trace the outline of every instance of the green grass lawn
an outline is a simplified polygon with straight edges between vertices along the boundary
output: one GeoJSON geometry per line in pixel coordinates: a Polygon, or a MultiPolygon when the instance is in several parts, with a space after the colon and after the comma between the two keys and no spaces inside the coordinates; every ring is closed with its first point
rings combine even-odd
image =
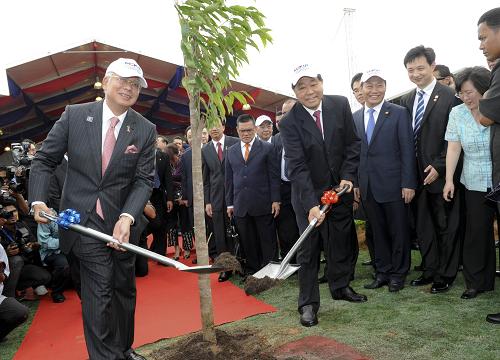
{"type": "MultiPolygon", "coordinates": [[[[443,294],[433,295],[429,293],[429,286],[416,288],[408,286],[398,293],[394,294],[388,292],[387,287],[375,290],[365,290],[362,286],[371,281],[371,267],[357,265],[356,279],[352,284],[354,289],[368,296],[368,302],[361,304],[354,304],[342,301],[333,301],[330,295],[326,284],[320,286],[322,303],[319,313],[319,325],[311,328],[300,327],[297,309],[298,283],[295,275],[279,286],[260,294],[258,298],[278,308],[276,313],[260,315],[221,326],[226,331],[241,328],[250,328],[267,338],[271,346],[275,346],[310,335],[321,335],[349,345],[374,359],[441,359],[446,360],[469,359],[500,360],[500,326],[490,324],[485,321],[486,313],[500,312],[500,282],[497,278],[497,290],[479,296],[472,300],[463,300],[459,298],[465,287],[461,272],[450,291],[443,294]]],[[[1,359],[11,359],[22,340],[28,324],[8,335],[8,341],[0,343],[1,359]]],[[[174,338],[141,347],[138,351],[146,356],[153,350],[172,343],[180,338],[174,338]]],[[[413,251],[413,265],[421,263],[418,252],[413,251]]],[[[358,264],[367,259],[367,251],[361,251],[358,264]]],[[[407,280],[413,279],[420,274],[412,271],[407,280]]],[[[30,303],[31,312],[36,311],[37,303],[30,303]]],[[[241,287],[237,277],[233,282],[241,287]]]]}
{"type": "MultiPolygon", "coordinates": [[[[451,360],[464,359],[500,360],[500,326],[490,324],[485,321],[486,313],[500,312],[500,281],[497,280],[497,290],[479,296],[472,300],[461,300],[460,296],[464,289],[464,281],[460,272],[450,292],[434,295],[429,292],[430,285],[418,288],[407,286],[401,292],[394,294],[388,292],[387,287],[375,290],[366,290],[362,286],[371,281],[371,268],[359,265],[368,257],[367,251],[361,251],[357,269],[356,279],[352,284],[354,289],[368,296],[368,302],[360,304],[332,300],[327,285],[320,285],[322,302],[319,313],[319,325],[309,328],[300,327],[297,309],[298,283],[296,276],[291,277],[279,287],[267,291],[256,297],[278,308],[276,313],[260,315],[221,326],[225,330],[241,328],[253,328],[268,339],[272,347],[310,335],[326,336],[349,345],[374,359],[447,359],[451,360]]],[[[139,351],[146,355],[156,348],[167,345],[176,339],[170,339],[142,347],[139,351]]],[[[413,251],[413,264],[420,264],[418,252],[413,251]]],[[[413,271],[406,280],[415,279],[420,274],[413,271]]],[[[242,287],[236,279],[235,284],[242,287]]]]}
{"type": "Polygon", "coordinates": [[[30,314],[28,320],[20,326],[7,335],[7,337],[4,341],[0,343],[0,360],[8,360],[12,359],[24,338],[25,335],[31,324],[34,315],[38,307],[39,301],[24,302],[24,304],[30,308],[30,314]]]}

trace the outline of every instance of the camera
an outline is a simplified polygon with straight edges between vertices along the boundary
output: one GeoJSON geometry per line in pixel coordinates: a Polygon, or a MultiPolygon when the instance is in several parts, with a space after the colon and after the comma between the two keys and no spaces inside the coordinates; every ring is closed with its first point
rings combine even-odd
{"type": "Polygon", "coordinates": [[[31,168],[31,164],[34,157],[33,155],[29,154],[30,149],[32,145],[31,141],[26,141],[26,140],[20,143],[11,143],[11,149],[13,161],[13,165],[17,167],[18,166],[22,166],[27,169],[31,168]]]}
{"type": "Polygon", "coordinates": [[[0,209],[5,206],[12,205],[16,206],[17,202],[17,200],[13,197],[12,197],[8,191],[2,189],[1,191],[0,189],[0,209]]]}
{"type": "Polygon", "coordinates": [[[29,231],[25,228],[17,228],[16,231],[15,241],[18,247],[24,254],[29,256],[33,251],[33,249],[27,245],[30,241],[29,231]]]}

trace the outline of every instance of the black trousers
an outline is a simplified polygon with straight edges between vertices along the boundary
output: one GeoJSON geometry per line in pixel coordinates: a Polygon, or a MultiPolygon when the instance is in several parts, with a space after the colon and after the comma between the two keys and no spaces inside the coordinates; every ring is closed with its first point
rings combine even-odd
{"type": "Polygon", "coordinates": [[[210,241],[213,241],[216,247],[216,251],[217,255],[218,255],[224,252],[228,252],[233,253],[234,249],[234,245],[231,238],[228,237],[226,229],[228,228],[230,220],[227,215],[227,211],[223,210],[217,211],[212,210],[212,219],[213,233],[212,237],[210,241]]]}
{"type": "Polygon", "coordinates": [[[70,269],[66,256],[62,253],[57,254],[53,254],[46,257],[44,261],[48,266],[51,271],[52,279],[50,285],[52,289],[52,293],[62,293],[69,284],[71,280],[70,269]]]}
{"type": "Polygon", "coordinates": [[[496,258],[495,253],[495,244],[493,224],[496,208],[494,203],[485,199],[486,192],[482,192],[465,190],[466,224],[466,229],[463,247],[463,273],[467,288],[485,291],[493,290],[495,281],[496,258]]]}
{"type": "Polygon", "coordinates": [[[277,247],[276,232],[273,215],[268,214],[260,216],[253,216],[247,215],[243,217],[235,217],[236,224],[240,235],[240,239],[246,258],[246,272],[252,274],[256,272],[276,258],[277,252],[277,247]]]}
{"type": "Polygon", "coordinates": [[[17,286],[17,290],[23,290],[29,287],[35,288],[42,285],[48,286],[51,280],[51,274],[45,269],[39,266],[25,263],[22,269],[17,286]]]}
{"type": "Polygon", "coordinates": [[[278,237],[280,246],[280,252],[282,257],[285,257],[300,236],[295,214],[295,213],[291,204],[285,204],[280,207],[280,211],[279,215],[276,220],[278,237]]]}
{"type": "Polygon", "coordinates": [[[442,193],[430,193],[425,188],[418,193],[417,198],[417,220],[416,227],[420,250],[425,266],[424,277],[432,277],[435,282],[453,282],[456,276],[458,270],[460,250],[460,236],[459,231],[460,209],[461,204],[460,199],[459,189],[457,186],[453,201],[447,202],[442,198],[442,193]]]}
{"type": "MultiPolygon", "coordinates": [[[[352,194],[346,194],[342,196],[342,201],[327,214],[325,220],[319,227],[314,229],[307,240],[298,248],[297,261],[300,266],[298,273],[299,277],[299,293],[298,306],[299,310],[306,305],[313,305],[316,312],[319,308],[320,302],[319,285],[317,279],[319,266],[321,243],[323,243],[324,251],[328,266],[328,284],[331,292],[348,286],[354,275],[355,266],[359,250],[356,238],[352,233],[354,225],[352,210],[352,194]]],[[[294,204],[298,226],[301,233],[305,230],[308,225],[307,215],[302,208],[302,204],[294,204]]]]}
{"type": "Polygon", "coordinates": [[[15,293],[21,274],[22,269],[24,266],[24,262],[23,258],[19,255],[16,255],[8,257],[9,264],[10,274],[4,284],[3,295],[7,297],[15,297],[15,293]]]}
{"type": "Polygon", "coordinates": [[[6,297],[0,305],[0,341],[15,328],[27,320],[29,314],[29,310],[26,306],[22,304],[12,297],[6,297]]]}
{"type": "Polygon", "coordinates": [[[410,241],[408,219],[404,202],[402,199],[392,202],[384,203],[380,203],[375,200],[369,187],[365,205],[369,221],[373,229],[373,240],[376,272],[379,279],[384,280],[389,280],[404,281],[410,266],[410,241]]]}
{"type": "MultiPolygon", "coordinates": [[[[135,255],[130,252],[117,251],[107,246],[104,242],[85,236],[81,236],[72,249],[80,262],[82,302],[82,312],[85,338],[90,360],[124,359],[124,353],[131,348],[134,337],[134,319],[136,300],[135,273],[135,255]]],[[[106,225],[103,220],[93,213],[85,226],[111,235],[114,225],[106,225]]]]}

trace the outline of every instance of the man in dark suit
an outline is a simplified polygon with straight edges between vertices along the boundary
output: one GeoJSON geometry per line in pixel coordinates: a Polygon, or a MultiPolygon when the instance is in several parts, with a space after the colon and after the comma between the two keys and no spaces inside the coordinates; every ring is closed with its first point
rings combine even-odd
{"type": "MultiPolygon", "coordinates": [[[[284,155],[282,138],[280,132],[271,138],[277,150],[280,163],[281,182],[280,191],[281,200],[280,209],[280,213],[276,220],[278,238],[280,246],[281,256],[285,257],[300,236],[295,215],[291,201],[291,183],[287,176],[287,167],[284,155]]],[[[281,112],[276,115],[276,126],[279,131],[279,122],[291,109],[296,102],[296,99],[288,99],[283,103],[281,112]]],[[[295,257],[291,261],[296,262],[295,257]]]]}
{"type": "MultiPolygon", "coordinates": [[[[492,169],[493,184],[496,188],[500,183],[500,7],[496,7],[486,12],[478,19],[478,38],[480,42],[480,49],[486,57],[488,64],[492,64],[489,89],[485,94],[483,99],[479,101],[480,121],[483,126],[491,126],[491,147],[493,170],[492,169]]],[[[487,315],[486,320],[491,323],[496,324],[500,324],[500,312],[487,315]]],[[[497,203],[498,210],[500,211],[500,203],[497,203]]]]}
{"type": "MultiPolygon", "coordinates": [[[[417,179],[418,183],[415,207],[417,236],[425,270],[421,276],[411,282],[414,287],[432,283],[431,292],[436,293],[447,291],[455,279],[458,269],[460,247],[459,242],[459,216],[460,196],[455,196],[452,202],[446,202],[442,196],[445,180],[445,168],[447,143],[444,138],[450,112],[453,106],[457,105],[455,94],[450,88],[436,81],[433,75],[435,64],[435,54],[432,48],[419,46],[410,50],[403,59],[409,78],[417,87],[401,99],[401,104],[405,106],[412,115],[412,121],[417,163],[417,179]]],[[[461,170],[455,173],[460,174],[461,170]]]]}
{"type": "Polygon", "coordinates": [[[152,227],[153,240],[149,249],[161,255],[165,255],[167,246],[166,240],[167,228],[167,214],[173,209],[173,187],[169,156],[162,149],[164,145],[163,138],[159,136],[156,141],[156,170],[152,194],[150,200],[156,212],[156,218],[152,227]]]}
{"type": "Polygon", "coordinates": [[[365,101],[364,107],[353,114],[358,136],[361,140],[361,149],[359,171],[359,186],[361,198],[374,232],[374,248],[376,277],[372,283],[364,286],[368,289],[373,289],[388,285],[391,292],[396,292],[402,289],[410,266],[410,243],[408,219],[405,207],[414,197],[416,185],[416,170],[413,137],[410,118],[406,108],[384,101],[386,86],[386,79],[380,70],[373,69],[363,73],[361,80],[361,87],[365,101]]]}
{"type": "MultiPolygon", "coordinates": [[[[205,207],[205,211],[208,217],[212,218],[213,224],[213,236],[217,255],[226,252],[232,252],[234,244],[228,243],[228,239],[226,235],[226,230],[229,224],[229,220],[227,217],[225,198],[225,161],[227,149],[240,141],[237,138],[224,135],[225,126],[223,122],[208,130],[212,140],[202,148],[202,159],[205,207]]],[[[218,279],[219,282],[224,282],[230,278],[232,272],[221,272],[218,279]]]]}
{"type": "Polygon", "coordinates": [[[272,144],[257,139],[255,135],[255,120],[248,114],[238,116],[237,123],[237,130],[241,141],[228,148],[225,160],[225,176],[227,213],[230,218],[234,215],[241,239],[241,244],[246,257],[246,274],[253,274],[276,258],[276,232],[274,222],[274,218],[278,216],[280,208],[280,186],[279,163],[275,149],[272,144]]]}
{"type": "MultiPolygon", "coordinates": [[[[156,127],[131,108],[138,98],[141,87],[147,86],[142,70],[134,60],[120,58],[110,64],[103,80],[105,101],[67,106],[65,111],[49,133],[32,164],[29,196],[37,223],[47,223],[38,212],[49,210],[45,204],[51,174],[67,151],[68,155],[68,169],[60,207],[76,209],[81,215],[81,224],[104,233],[110,234],[121,243],[140,240],[130,233],[140,233],[142,229],[131,230],[143,223],[142,213],[151,193],[154,177],[156,127]]],[[[145,359],[133,351],[135,299],[136,292],[134,271],[135,255],[121,250],[117,245],[107,245],[101,241],[69,231],[60,230],[60,249],[66,253],[72,252],[80,259],[81,275],[82,311],[86,344],[90,359],[145,359]]]]}
{"type": "Polygon", "coordinates": [[[347,98],[339,96],[323,96],[323,82],[320,74],[308,63],[295,68],[291,84],[298,101],[280,122],[280,131],[284,146],[285,156],[288,166],[288,176],[292,184],[292,203],[301,233],[314,218],[318,219],[317,227],[298,250],[297,260],[300,265],[299,274],[300,292],[298,302],[298,309],[301,314],[300,321],[303,326],[313,326],[317,324],[317,312],[320,305],[319,286],[317,278],[319,267],[320,242],[324,242],[324,249],[328,265],[328,283],[333,299],[361,302],[367,301],[365,296],[356,293],[349,285],[353,275],[358,252],[357,241],[352,237],[353,217],[352,210],[353,198],[351,190],[356,179],[359,161],[360,141],[356,135],[352,116],[347,98]],[[335,186],[349,186],[349,192],[340,198],[326,218],[320,211],[320,199],[324,191],[331,189],[335,186]]]}

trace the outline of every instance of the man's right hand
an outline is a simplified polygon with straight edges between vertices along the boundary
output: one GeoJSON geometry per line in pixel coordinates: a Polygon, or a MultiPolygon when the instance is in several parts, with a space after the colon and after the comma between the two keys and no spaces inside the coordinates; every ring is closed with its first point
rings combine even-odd
{"type": "Polygon", "coordinates": [[[40,223],[45,224],[49,222],[49,220],[44,217],[40,216],[40,211],[43,211],[48,214],[52,214],[52,212],[47,206],[45,203],[38,203],[40,204],[33,205],[34,217],[35,221],[40,224],[40,223]]]}
{"type": "Polygon", "coordinates": [[[227,210],[227,214],[230,219],[231,219],[233,215],[234,210],[231,206],[230,209],[228,206],[227,210]]]}
{"type": "Polygon", "coordinates": [[[315,206],[309,210],[309,214],[308,218],[309,224],[314,218],[318,219],[318,223],[317,221],[316,226],[317,228],[323,222],[325,218],[325,214],[323,213],[321,213],[320,208],[319,206],[315,206]]]}

